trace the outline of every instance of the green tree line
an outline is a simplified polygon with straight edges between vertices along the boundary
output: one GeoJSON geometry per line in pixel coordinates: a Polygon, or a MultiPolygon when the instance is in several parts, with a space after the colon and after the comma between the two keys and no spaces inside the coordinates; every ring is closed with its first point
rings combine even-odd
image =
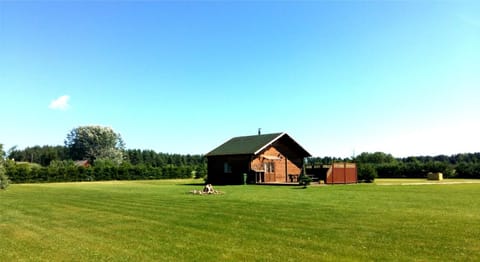
{"type": "Polygon", "coordinates": [[[183,178],[204,177],[206,172],[206,167],[202,166],[176,166],[168,165],[160,167],[156,167],[143,165],[135,165],[125,162],[120,165],[114,165],[108,162],[102,163],[98,163],[94,166],[85,167],[76,165],[74,161],[52,161],[49,166],[44,166],[22,162],[15,162],[11,160],[7,160],[5,166],[6,174],[13,183],[32,183],[55,182],[103,181],[116,180],[138,180],[183,178]]]}
{"type": "MultiPolygon", "coordinates": [[[[162,153],[155,152],[154,150],[127,149],[123,151],[123,161],[129,163],[132,165],[142,165],[154,167],[162,167],[166,165],[180,166],[205,165],[207,160],[201,155],[189,155],[162,153]]],[[[69,149],[64,146],[36,146],[32,147],[28,147],[21,150],[14,148],[8,151],[7,159],[23,162],[35,163],[44,166],[49,166],[52,161],[63,161],[74,160],[69,154],[69,149]]]]}
{"type": "Polygon", "coordinates": [[[81,166],[75,163],[68,153],[68,148],[63,146],[35,146],[19,150],[15,148],[9,151],[7,157],[4,170],[10,181],[14,183],[64,182],[87,181],[126,180],[157,179],[186,178],[202,178],[206,176],[206,159],[201,155],[184,155],[178,154],[158,153],[152,150],[127,149],[123,151],[123,160],[121,164],[117,164],[113,161],[102,159],[98,159],[87,166],[81,166]]]}
{"type": "MultiPolygon", "coordinates": [[[[97,126],[81,126],[71,130],[65,140],[65,146],[40,146],[28,147],[21,150],[14,148],[8,150],[6,162],[1,164],[3,176],[15,183],[84,181],[152,179],[201,177],[206,176],[206,159],[201,155],[187,155],[158,153],[152,150],[125,149],[125,144],[120,134],[115,132],[111,127],[97,126]]],[[[3,161],[5,154],[2,146],[1,151],[3,161]]]]}
{"type": "Polygon", "coordinates": [[[372,153],[364,152],[357,156],[345,159],[328,157],[316,157],[308,159],[308,163],[321,164],[330,164],[336,161],[342,161],[357,162],[359,173],[359,179],[362,180],[367,173],[376,177],[385,178],[425,178],[429,172],[441,172],[447,178],[480,178],[480,153],[463,153],[451,155],[423,156],[411,156],[403,158],[396,158],[389,154],[381,152],[376,152],[372,153]]]}

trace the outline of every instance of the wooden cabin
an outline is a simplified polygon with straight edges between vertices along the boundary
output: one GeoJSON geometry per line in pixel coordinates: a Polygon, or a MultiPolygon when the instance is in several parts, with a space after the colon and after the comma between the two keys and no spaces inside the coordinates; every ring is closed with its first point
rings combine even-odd
{"type": "Polygon", "coordinates": [[[271,134],[263,134],[248,136],[234,137],[206,154],[208,165],[208,183],[219,184],[268,183],[294,183],[298,182],[298,178],[301,173],[304,162],[304,158],[312,156],[291,137],[285,133],[275,133],[271,134]]]}

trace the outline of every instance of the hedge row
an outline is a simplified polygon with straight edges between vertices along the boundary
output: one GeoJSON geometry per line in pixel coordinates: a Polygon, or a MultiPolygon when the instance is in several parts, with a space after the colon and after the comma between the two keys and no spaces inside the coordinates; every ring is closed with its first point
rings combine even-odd
{"type": "Polygon", "coordinates": [[[429,163],[398,163],[376,164],[372,164],[380,178],[426,178],[429,172],[442,172],[445,178],[480,178],[480,163],[461,163],[457,165],[452,165],[442,162],[431,162],[429,163]]]}
{"type": "Polygon", "coordinates": [[[54,182],[67,182],[90,181],[128,180],[168,179],[175,179],[199,177],[204,171],[199,168],[188,166],[182,166],[178,167],[172,166],[159,167],[137,166],[123,166],[93,167],[72,166],[64,167],[33,167],[26,165],[10,165],[6,167],[6,174],[13,183],[31,183],[54,182]]]}

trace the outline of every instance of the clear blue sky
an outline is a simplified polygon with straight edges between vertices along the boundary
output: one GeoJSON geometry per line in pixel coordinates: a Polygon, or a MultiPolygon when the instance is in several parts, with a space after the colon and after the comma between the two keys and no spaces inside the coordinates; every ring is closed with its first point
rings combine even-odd
{"type": "Polygon", "coordinates": [[[129,1],[38,1],[20,2],[0,0],[0,141],[7,149],[12,146],[61,145],[71,129],[84,125],[108,125],[123,136],[128,148],[152,149],[158,152],[204,154],[233,136],[256,134],[260,126],[264,133],[287,132],[314,156],[348,157],[354,153],[381,151],[397,156],[449,154],[480,151],[480,1],[363,1],[265,2],[129,1]]]}

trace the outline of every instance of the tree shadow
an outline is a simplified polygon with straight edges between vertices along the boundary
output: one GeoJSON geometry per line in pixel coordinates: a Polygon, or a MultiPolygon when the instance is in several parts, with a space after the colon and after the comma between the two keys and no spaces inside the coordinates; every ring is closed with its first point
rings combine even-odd
{"type": "Polygon", "coordinates": [[[178,184],[176,185],[183,186],[205,186],[205,183],[187,183],[183,184],[178,184]]]}
{"type": "Polygon", "coordinates": [[[295,190],[302,189],[303,190],[308,188],[309,187],[298,186],[293,188],[291,188],[295,190]]]}

